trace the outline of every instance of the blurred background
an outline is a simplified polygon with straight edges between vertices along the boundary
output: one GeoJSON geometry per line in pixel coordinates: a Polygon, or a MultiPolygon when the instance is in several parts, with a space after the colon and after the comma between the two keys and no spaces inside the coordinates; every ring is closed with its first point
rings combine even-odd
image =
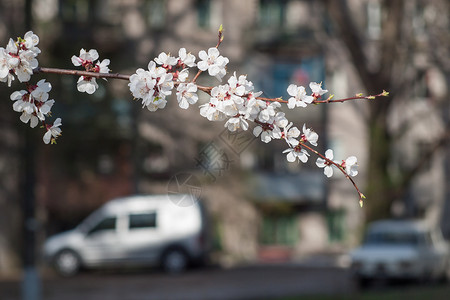
{"type": "MultiPolygon", "coordinates": [[[[260,262],[295,262],[311,254],[344,252],[359,244],[367,222],[387,218],[421,218],[440,226],[445,236],[450,238],[450,167],[449,124],[450,102],[448,96],[450,68],[449,3],[444,0],[381,1],[235,0],[106,0],[102,1],[74,0],[0,0],[0,45],[5,47],[10,37],[15,38],[32,29],[40,38],[39,66],[74,69],[69,58],[82,48],[98,50],[101,59],[110,58],[112,71],[130,75],[163,51],[176,55],[182,46],[194,54],[217,44],[217,29],[223,23],[225,39],[220,48],[221,54],[229,58],[228,73],[245,74],[266,97],[288,97],[286,89],[290,83],[307,86],[310,81],[320,82],[338,99],[361,93],[375,95],[387,89],[391,96],[371,101],[356,101],[343,104],[321,105],[284,112],[299,128],[305,123],[319,134],[319,150],[333,149],[338,161],[354,154],[358,157],[359,171],[356,182],[368,199],[361,210],[352,184],[340,174],[328,180],[311,157],[307,165],[286,162],[283,143],[263,144],[249,132],[229,135],[221,122],[213,123],[201,117],[195,106],[186,111],[179,108],[173,96],[164,110],[154,113],[141,109],[141,104],[133,100],[125,80],[98,81],[100,87],[93,96],[76,91],[77,77],[38,74],[32,80],[46,78],[53,86],[50,97],[56,100],[52,113],[63,120],[63,134],[53,146],[43,145],[41,131],[31,129],[20,121],[8,98],[12,90],[1,84],[0,207],[0,275],[20,274],[27,234],[34,234],[37,251],[46,236],[72,228],[100,205],[113,198],[133,194],[168,193],[170,179],[181,172],[195,175],[200,183],[202,197],[212,221],[214,262],[226,266],[260,262]]],[[[217,85],[217,80],[201,76],[197,82],[204,85],[217,85]]],[[[200,104],[209,100],[202,94],[200,104]]],[[[23,89],[14,82],[13,90],[23,89]]]]}

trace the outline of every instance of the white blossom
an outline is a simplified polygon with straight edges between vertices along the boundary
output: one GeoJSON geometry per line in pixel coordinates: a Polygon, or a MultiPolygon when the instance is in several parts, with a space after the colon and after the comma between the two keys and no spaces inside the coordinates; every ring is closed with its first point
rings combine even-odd
{"type": "Polygon", "coordinates": [[[42,52],[41,51],[38,47],[36,47],[39,42],[39,37],[31,31],[28,31],[24,36],[24,46],[29,50],[35,53],[35,55],[37,55],[42,52]]]}
{"type": "MultiPolygon", "coordinates": [[[[328,161],[325,159],[319,157],[316,161],[316,165],[320,168],[324,168],[324,173],[327,177],[331,177],[333,175],[333,171],[332,164],[328,161]]],[[[333,150],[329,149],[325,152],[325,157],[331,161],[334,159],[333,150]]]]}
{"type": "Polygon", "coordinates": [[[278,102],[267,102],[265,107],[261,110],[258,116],[259,121],[269,123],[273,122],[273,119],[277,112],[276,109],[280,107],[282,105],[278,102]]]}
{"type": "Polygon", "coordinates": [[[202,71],[208,70],[209,76],[215,76],[219,81],[225,76],[226,72],[226,66],[229,62],[228,58],[221,56],[219,50],[214,47],[208,49],[208,53],[202,49],[199,53],[199,58],[202,60],[198,62],[197,67],[202,71]]]}
{"type": "Polygon", "coordinates": [[[98,87],[98,85],[95,78],[93,77],[82,76],[78,79],[77,84],[77,88],[79,92],[85,92],[89,94],[93,94],[96,90],[98,87]]]}
{"type": "Polygon", "coordinates": [[[260,134],[261,141],[265,143],[269,143],[272,139],[272,134],[271,136],[272,129],[263,128],[262,126],[257,126],[253,129],[253,133],[257,138],[260,134]]]}
{"type": "Polygon", "coordinates": [[[49,114],[52,107],[55,101],[53,100],[48,100],[48,93],[51,89],[51,85],[42,78],[35,86],[31,85],[28,87],[29,91],[24,90],[13,92],[10,97],[11,100],[14,101],[13,110],[22,114],[20,118],[21,122],[28,123],[30,120],[30,126],[33,128],[37,126],[39,120],[43,121],[45,120],[45,116],[49,114]]]}
{"type": "Polygon", "coordinates": [[[159,109],[163,109],[166,106],[167,102],[165,99],[159,97],[155,97],[157,98],[154,98],[152,102],[151,102],[146,106],[149,111],[153,112],[159,109]]]}
{"type": "Polygon", "coordinates": [[[347,174],[353,177],[357,175],[358,173],[357,166],[357,159],[355,156],[351,156],[347,158],[343,164],[343,167],[345,167],[347,174]]]}
{"type": "Polygon", "coordinates": [[[190,105],[195,104],[198,100],[198,95],[196,94],[197,90],[197,85],[193,83],[187,83],[189,84],[181,83],[180,83],[177,89],[177,100],[181,109],[187,109],[190,105]]]}
{"type": "Polygon", "coordinates": [[[71,60],[75,67],[76,66],[83,66],[88,63],[93,64],[99,57],[97,50],[93,49],[90,49],[87,53],[86,50],[82,48],[80,51],[80,55],[78,57],[74,55],[72,56],[71,60]]]}
{"type": "Polygon", "coordinates": [[[293,84],[292,84],[290,85],[289,85],[287,90],[289,95],[291,96],[288,101],[287,105],[289,109],[292,109],[296,107],[305,107],[313,101],[315,99],[312,97],[307,95],[304,87],[302,86],[297,86],[293,84]]]}
{"type": "Polygon", "coordinates": [[[97,72],[102,73],[109,73],[110,69],[109,68],[110,61],[109,59],[105,59],[100,63],[96,62],[96,67],[97,67],[99,71],[97,72]]]}
{"type": "Polygon", "coordinates": [[[189,75],[189,71],[186,67],[186,69],[184,69],[178,73],[178,77],[177,78],[179,82],[185,82],[187,79],[189,75]]]}
{"type": "MultiPolygon", "coordinates": [[[[11,68],[10,63],[9,63],[11,58],[4,48],[0,47],[0,81],[4,81],[8,80],[8,86],[10,86],[13,79],[12,74],[10,74],[10,70],[11,68]],[[12,79],[11,79],[7,77],[12,77],[12,79]]],[[[18,64],[18,60],[17,58],[17,62],[18,64]]]]}
{"type": "Polygon", "coordinates": [[[39,101],[43,102],[47,100],[49,96],[48,93],[49,93],[51,89],[51,85],[49,82],[45,82],[45,79],[41,79],[36,85],[35,89],[31,92],[31,96],[35,99],[39,101]]]}
{"type": "Polygon", "coordinates": [[[299,138],[300,132],[297,127],[292,127],[294,123],[290,122],[287,126],[283,126],[283,131],[280,130],[276,131],[274,129],[273,135],[275,138],[280,139],[284,139],[290,147],[294,147],[298,145],[299,141],[295,138],[299,138]]]}
{"type": "Polygon", "coordinates": [[[54,143],[55,142],[57,137],[61,135],[62,130],[59,128],[62,124],[62,123],[60,118],[57,118],[52,126],[48,125],[46,125],[46,130],[47,130],[43,137],[43,140],[45,144],[49,144],[50,142],[54,143]]]}
{"type": "Polygon", "coordinates": [[[161,67],[158,67],[154,61],[150,61],[148,65],[148,70],[138,69],[135,74],[130,75],[130,82],[128,85],[133,96],[138,99],[142,99],[143,107],[147,106],[150,111],[155,111],[164,108],[167,102],[165,98],[172,93],[172,90],[174,86],[173,77],[173,73],[167,73],[165,68],[161,67]]]}
{"type": "Polygon", "coordinates": [[[249,126],[248,123],[243,116],[239,115],[239,116],[228,119],[224,126],[228,128],[229,131],[234,132],[238,129],[240,128],[245,131],[247,130],[249,126]]]}
{"type": "Polygon", "coordinates": [[[318,134],[311,129],[310,128],[306,128],[306,125],[304,124],[302,129],[303,133],[302,137],[303,141],[308,141],[311,145],[316,146],[317,146],[318,136],[318,134]]]}
{"type": "Polygon", "coordinates": [[[283,153],[287,153],[287,160],[290,162],[294,162],[298,158],[301,162],[305,163],[308,161],[309,153],[299,145],[298,145],[293,148],[290,148],[283,151],[283,153]]]}
{"type": "Polygon", "coordinates": [[[36,57],[40,52],[39,48],[35,47],[39,40],[36,35],[34,35],[31,31],[26,33],[26,40],[19,38],[17,42],[14,42],[14,40],[10,39],[6,47],[6,49],[0,48],[0,81],[4,82],[7,81],[9,87],[14,79],[15,74],[20,82],[28,82],[30,79],[34,68],[38,67],[38,62],[36,57]],[[26,46],[32,47],[30,49],[26,46]]]}
{"type": "Polygon", "coordinates": [[[273,139],[280,139],[281,137],[281,131],[280,127],[286,127],[289,121],[285,118],[285,114],[282,112],[278,112],[275,116],[274,121],[271,123],[263,123],[259,125],[254,128],[253,133],[256,137],[260,136],[261,140],[262,141],[266,143],[270,142],[273,139]]]}
{"type": "Polygon", "coordinates": [[[209,103],[204,104],[200,106],[200,115],[201,115],[211,121],[221,121],[225,119],[225,114],[219,110],[217,109],[219,102],[218,98],[211,97],[209,103]]]}
{"type": "MultiPolygon", "coordinates": [[[[110,69],[109,68],[110,60],[106,59],[96,62],[99,57],[97,50],[91,48],[87,53],[85,49],[81,49],[79,57],[73,55],[71,59],[72,63],[76,66],[80,66],[85,67],[86,71],[98,73],[109,73],[110,69]]],[[[93,94],[98,88],[98,85],[95,78],[90,76],[81,76],[77,82],[77,88],[79,92],[85,92],[89,94],[93,94]]]]}
{"type": "Polygon", "coordinates": [[[192,54],[187,52],[185,48],[180,48],[179,53],[179,60],[184,64],[189,67],[194,67],[196,66],[195,59],[196,61],[196,57],[192,54]]]}
{"type": "Polygon", "coordinates": [[[230,93],[235,94],[233,95],[243,96],[246,92],[246,86],[240,84],[237,77],[236,76],[236,72],[234,72],[234,73],[228,80],[228,84],[230,88],[230,93]]]}
{"type": "Polygon", "coordinates": [[[166,54],[165,52],[161,52],[158,57],[154,59],[156,63],[163,66],[164,67],[174,66],[176,65],[178,61],[177,58],[174,57],[169,54],[166,54]]]}
{"type": "Polygon", "coordinates": [[[266,107],[266,102],[255,98],[256,97],[254,97],[247,101],[246,108],[246,115],[245,115],[248,120],[254,121],[258,116],[261,110],[262,109],[266,107]]]}
{"type": "Polygon", "coordinates": [[[322,97],[320,96],[328,92],[328,90],[325,90],[321,88],[322,83],[311,82],[309,85],[310,88],[312,92],[312,97],[314,97],[316,99],[322,97]]]}

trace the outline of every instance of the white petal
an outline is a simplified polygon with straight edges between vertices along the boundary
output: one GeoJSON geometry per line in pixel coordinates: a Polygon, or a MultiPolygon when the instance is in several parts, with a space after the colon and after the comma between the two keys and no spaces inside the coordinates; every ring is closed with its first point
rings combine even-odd
{"type": "Polygon", "coordinates": [[[324,169],[324,173],[328,178],[332,176],[333,174],[333,170],[331,166],[326,166],[324,169]]]}
{"type": "Polygon", "coordinates": [[[288,86],[287,91],[290,96],[296,97],[298,88],[297,87],[295,84],[292,84],[288,86]]]}
{"type": "Polygon", "coordinates": [[[296,98],[292,97],[288,100],[288,104],[287,105],[289,109],[292,109],[296,107],[296,106],[297,101],[296,98]]]}
{"type": "Polygon", "coordinates": [[[295,156],[294,151],[290,151],[287,155],[287,160],[290,162],[294,162],[296,159],[296,154],[295,156]]]}
{"type": "Polygon", "coordinates": [[[330,159],[331,160],[334,158],[333,151],[332,149],[327,149],[329,150],[326,150],[325,154],[326,158],[330,159]]]}
{"type": "Polygon", "coordinates": [[[49,130],[44,134],[43,139],[43,140],[45,144],[49,144],[51,137],[51,131],[49,130]]]}
{"type": "Polygon", "coordinates": [[[253,130],[253,135],[254,133],[255,137],[257,137],[261,134],[262,130],[262,127],[260,126],[256,126],[253,130]]]}
{"type": "Polygon", "coordinates": [[[203,60],[203,61],[198,62],[197,66],[199,70],[205,71],[207,70],[209,65],[208,64],[207,62],[203,60]]]}
{"type": "Polygon", "coordinates": [[[355,156],[351,156],[347,158],[346,161],[346,165],[353,165],[357,163],[357,158],[355,156]]]}
{"type": "Polygon", "coordinates": [[[199,58],[204,61],[205,61],[209,58],[208,57],[207,53],[203,50],[202,49],[199,53],[199,58]]]}
{"type": "Polygon", "coordinates": [[[81,60],[80,58],[74,55],[73,55],[71,59],[72,62],[74,66],[80,66],[81,64],[80,60],[81,60]]]}
{"type": "Polygon", "coordinates": [[[327,165],[325,163],[326,161],[326,160],[321,158],[317,158],[316,163],[317,167],[322,168],[323,168],[327,165]]]}

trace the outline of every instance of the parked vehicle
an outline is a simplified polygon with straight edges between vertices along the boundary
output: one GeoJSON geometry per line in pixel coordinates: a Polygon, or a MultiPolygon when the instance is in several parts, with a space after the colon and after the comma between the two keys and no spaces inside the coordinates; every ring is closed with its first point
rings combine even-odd
{"type": "Polygon", "coordinates": [[[194,197],[190,195],[171,195],[169,200],[168,195],[134,196],[112,200],[95,211],[74,229],[48,238],[44,246],[44,256],[61,275],[68,276],[76,274],[82,266],[89,268],[112,266],[154,266],[159,265],[167,272],[175,273],[183,271],[194,262],[201,262],[206,258],[207,250],[205,215],[200,202],[195,199],[188,199],[193,204],[185,207],[174,204],[183,201],[184,197],[194,197]]]}
{"type": "Polygon", "coordinates": [[[417,279],[422,280],[447,279],[450,274],[450,256],[449,247],[447,243],[443,238],[440,230],[420,221],[392,220],[373,222],[368,228],[364,241],[362,246],[352,251],[350,255],[352,262],[352,270],[355,277],[360,285],[367,285],[372,279],[417,279]]]}

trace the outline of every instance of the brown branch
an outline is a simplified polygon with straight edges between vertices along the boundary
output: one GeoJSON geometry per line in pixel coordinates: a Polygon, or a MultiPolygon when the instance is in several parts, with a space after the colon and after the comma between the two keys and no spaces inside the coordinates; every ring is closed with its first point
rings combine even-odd
{"type": "Polygon", "coordinates": [[[100,73],[84,71],[53,68],[51,68],[39,67],[33,70],[34,75],[35,74],[42,73],[49,73],[65,75],[82,76],[98,78],[113,79],[129,80],[130,76],[131,75],[125,75],[117,73],[100,73]]]}
{"type": "Polygon", "coordinates": [[[327,158],[323,155],[311,147],[310,147],[304,143],[302,143],[301,146],[311,151],[317,155],[318,156],[325,160],[329,163],[337,167],[353,185],[357,193],[358,193],[360,205],[362,206],[363,202],[363,199],[365,199],[365,197],[358,187],[355,182],[349,175],[343,167],[337,163],[327,158]]]}

